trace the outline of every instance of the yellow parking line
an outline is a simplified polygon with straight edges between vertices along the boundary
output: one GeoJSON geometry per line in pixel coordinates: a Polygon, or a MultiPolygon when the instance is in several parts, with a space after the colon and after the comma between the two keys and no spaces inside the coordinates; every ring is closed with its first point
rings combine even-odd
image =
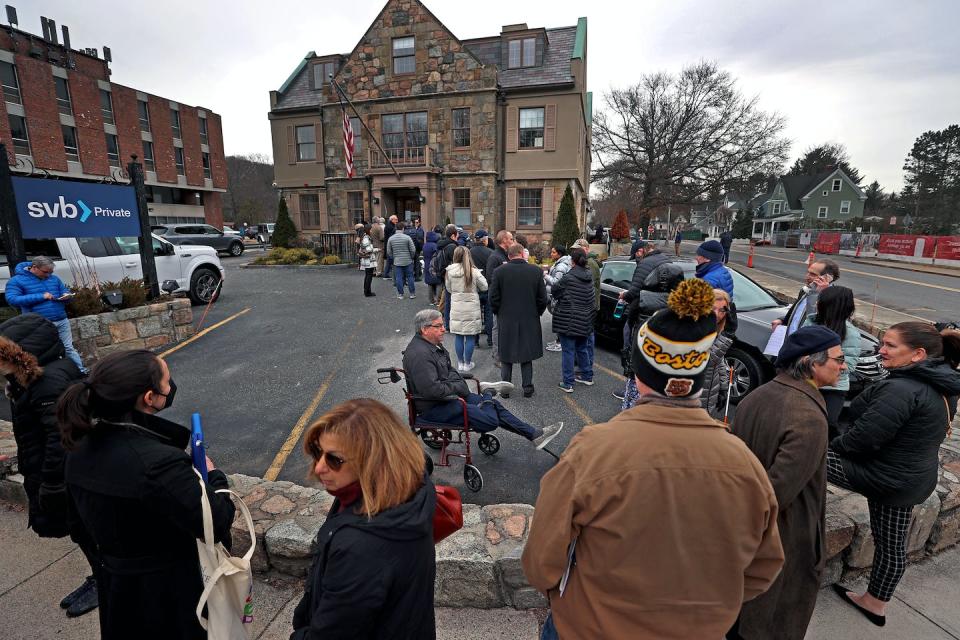
{"type": "Polygon", "coordinates": [[[212,331],[249,312],[252,309],[248,307],[237,313],[199,332],[190,338],[184,341],[172,348],[159,354],[158,357],[163,358],[173,353],[195,341],[212,331]]]}
{"type": "Polygon", "coordinates": [[[571,409],[580,417],[585,426],[595,423],[594,422],[591,417],[568,395],[564,395],[564,400],[571,409]]]}
{"type": "Polygon", "coordinates": [[[605,373],[622,383],[625,379],[621,372],[617,372],[602,365],[600,365],[595,362],[593,365],[594,369],[605,373]]]}
{"type": "MultiPolygon", "coordinates": [[[[910,284],[947,291],[960,293],[960,289],[939,285],[889,276],[857,270],[844,266],[842,271],[870,277],[879,278],[903,283],[910,284]]],[[[765,253],[755,253],[755,257],[759,256],[762,257],[797,264],[806,264],[806,260],[789,259],[775,256],[765,253]]],[[[744,254],[750,252],[738,249],[733,251],[744,254]]]]}
{"type": "Polygon", "coordinates": [[[264,475],[265,480],[274,481],[278,476],[291,452],[298,444],[307,424],[310,420],[329,389],[331,382],[338,373],[344,356],[357,336],[360,328],[365,320],[360,319],[353,332],[340,350],[337,364],[324,380],[312,400],[295,425],[264,475]]]}

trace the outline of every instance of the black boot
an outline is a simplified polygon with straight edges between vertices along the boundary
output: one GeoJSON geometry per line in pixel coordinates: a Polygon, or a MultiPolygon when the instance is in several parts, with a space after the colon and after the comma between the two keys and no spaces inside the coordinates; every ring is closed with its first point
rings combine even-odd
{"type": "Polygon", "coordinates": [[[89,612],[98,607],[98,591],[96,582],[93,577],[88,577],[84,584],[72,593],[67,596],[64,600],[72,597],[72,600],[66,608],[68,617],[77,617],[89,612]]]}
{"type": "Polygon", "coordinates": [[[65,609],[69,608],[77,598],[85,592],[89,587],[89,585],[96,581],[92,575],[87,577],[83,583],[78,587],[62,599],[59,604],[60,608],[65,609]]]}

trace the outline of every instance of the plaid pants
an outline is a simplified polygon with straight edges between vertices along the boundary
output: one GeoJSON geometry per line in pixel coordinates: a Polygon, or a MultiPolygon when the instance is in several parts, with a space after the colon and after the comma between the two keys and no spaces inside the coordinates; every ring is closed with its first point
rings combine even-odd
{"type": "MultiPolygon", "coordinates": [[[[875,545],[875,550],[868,589],[868,593],[885,603],[891,600],[895,590],[904,573],[906,565],[906,545],[913,507],[903,507],[880,504],[873,500],[868,500],[871,530],[875,545]]],[[[844,472],[839,456],[828,448],[827,457],[827,476],[829,482],[846,489],[856,491],[851,485],[844,472]]]]}

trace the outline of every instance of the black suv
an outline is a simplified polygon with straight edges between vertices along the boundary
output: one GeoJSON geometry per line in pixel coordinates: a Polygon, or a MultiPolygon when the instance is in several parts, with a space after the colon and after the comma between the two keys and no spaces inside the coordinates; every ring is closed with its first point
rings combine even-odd
{"type": "Polygon", "coordinates": [[[212,247],[219,252],[227,253],[234,257],[242,255],[244,248],[243,242],[239,235],[227,234],[213,226],[205,224],[172,224],[152,226],[152,230],[173,244],[180,245],[190,244],[195,245],[204,245],[212,247]]]}

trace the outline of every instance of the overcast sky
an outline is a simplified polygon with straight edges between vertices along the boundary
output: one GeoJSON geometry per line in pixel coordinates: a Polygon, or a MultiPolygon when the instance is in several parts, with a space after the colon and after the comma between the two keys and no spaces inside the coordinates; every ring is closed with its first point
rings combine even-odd
{"type": "MultiPolygon", "coordinates": [[[[792,158],[810,145],[832,140],[845,144],[867,183],[876,179],[888,190],[903,186],[902,162],[919,133],[960,122],[960,3],[955,0],[808,0],[801,2],[758,0],[594,0],[590,2],[562,0],[483,0],[479,2],[428,0],[425,5],[457,36],[464,39],[498,34],[502,25],[525,21],[530,27],[572,26],[585,11],[588,22],[588,79],[596,110],[603,108],[602,94],[613,86],[633,85],[644,72],[674,71],[700,59],[714,60],[735,75],[746,94],[759,94],[762,108],[781,112],[788,119],[787,136],[793,141],[792,158]]],[[[73,48],[111,46],[113,81],[222,114],[226,154],[271,153],[268,91],[278,89],[306,53],[349,53],[384,4],[384,0],[275,0],[271,2],[204,0],[165,0],[156,3],[59,0],[11,0],[18,11],[20,28],[39,35],[41,14],[70,27],[73,48]]]]}

